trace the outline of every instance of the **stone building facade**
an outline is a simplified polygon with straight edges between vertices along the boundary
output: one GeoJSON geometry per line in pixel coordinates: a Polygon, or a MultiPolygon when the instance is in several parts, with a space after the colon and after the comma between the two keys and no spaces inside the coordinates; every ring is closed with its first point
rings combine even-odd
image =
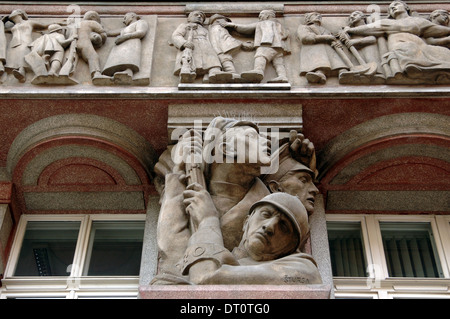
{"type": "Polygon", "coordinates": [[[1,2],[0,59],[3,68],[0,87],[0,248],[1,298],[40,297],[71,298],[111,297],[126,298],[202,298],[213,295],[218,298],[247,298],[251,296],[281,298],[450,298],[450,273],[450,79],[448,1],[408,1],[407,19],[389,17],[392,1],[321,2],[286,2],[223,3],[207,2],[64,4],[1,2]],[[309,218],[311,233],[303,252],[313,255],[322,279],[322,284],[300,285],[150,286],[158,271],[157,223],[160,211],[160,186],[155,166],[165,150],[174,145],[181,129],[204,128],[217,117],[249,119],[282,141],[293,129],[314,144],[315,186],[314,212],[309,218]],[[52,242],[64,242],[54,257],[47,255],[50,243],[44,241],[48,228],[56,231],[52,242]],[[129,258],[137,263],[118,274],[108,268],[129,258]],[[447,10],[447,20],[439,24],[429,19],[434,10],[447,10]],[[355,10],[363,13],[364,23],[351,25],[348,19],[355,10]],[[25,245],[35,256],[31,261],[20,257],[25,245]],[[106,251],[120,246],[118,259],[107,257],[106,251]],[[201,12],[201,24],[187,20],[194,12],[201,12]],[[425,248],[414,250],[410,241],[424,241],[425,248]],[[261,18],[262,11],[271,11],[276,17],[261,18]],[[224,45],[233,40],[239,43],[229,50],[224,45]],[[212,27],[220,20],[224,21],[215,32],[212,27]],[[98,268],[92,262],[98,253],[98,268]],[[366,44],[355,43],[366,36],[366,44]],[[100,246],[92,238],[98,233],[100,246]]]}

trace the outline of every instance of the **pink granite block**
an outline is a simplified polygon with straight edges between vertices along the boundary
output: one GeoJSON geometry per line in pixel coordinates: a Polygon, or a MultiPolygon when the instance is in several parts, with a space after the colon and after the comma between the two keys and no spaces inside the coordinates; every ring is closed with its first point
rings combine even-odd
{"type": "Polygon", "coordinates": [[[153,286],[141,286],[139,289],[139,298],[144,299],[329,299],[331,288],[329,285],[285,285],[283,286],[277,285],[189,285],[157,285],[153,286]]]}

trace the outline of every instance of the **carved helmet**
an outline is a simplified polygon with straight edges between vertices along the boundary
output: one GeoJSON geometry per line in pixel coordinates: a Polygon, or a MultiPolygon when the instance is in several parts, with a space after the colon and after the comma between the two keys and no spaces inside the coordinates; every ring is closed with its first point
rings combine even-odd
{"type": "Polygon", "coordinates": [[[209,18],[209,24],[212,25],[216,20],[220,19],[224,19],[229,22],[231,22],[231,18],[230,20],[229,18],[219,14],[215,14],[209,18]]]}
{"type": "Polygon", "coordinates": [[[64,29],[58,24],[52,24],[48,26],[48,30],[50,34],[51,33],[64,29]]]}
{"type": "Polygon", "coordinates": [[[250,215],[258,207],[265,204],[270,204],[276,207],[288,217],[291,221],[298,233],[300,237],[298,248],[298,250],[302,248],[306,242],[309,236],[310,229],[308,219],[308,214],[306,209],[299,199],[292,195],[282,192],[278,192],[266,196],[262,199],[253,204],[249,211],[250,215]]]}

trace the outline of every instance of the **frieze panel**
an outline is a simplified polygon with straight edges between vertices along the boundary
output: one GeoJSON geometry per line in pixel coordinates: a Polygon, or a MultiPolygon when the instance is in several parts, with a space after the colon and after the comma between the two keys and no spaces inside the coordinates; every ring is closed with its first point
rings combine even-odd
{"type": "Polygon", "coordinates": [[[448,10],[416,13],[413,7],[402,1],[394,1],[383,10],[350,11],[333,15],[314,11],[296,14],[261,6],[259,13],[251,4],[252,13],[224,12],[204,9],[207,4],[195,7],[184,17],[173,15],[140,15],[130,12],[120,15],[101,15],[91,10],[81,15],[55,18],[30,16],[22,9],[16,9],[3,17],[0,24],[0,71],[2,84],[17,86],[26,84],[58,86],[67,85],[176,87],[185,90],[192,84],[225,85],[246,85],[253,90],[255,84],[278,84],[282,87],[357,85],[438,85],[450,83],[450,34],[448,10]]]}

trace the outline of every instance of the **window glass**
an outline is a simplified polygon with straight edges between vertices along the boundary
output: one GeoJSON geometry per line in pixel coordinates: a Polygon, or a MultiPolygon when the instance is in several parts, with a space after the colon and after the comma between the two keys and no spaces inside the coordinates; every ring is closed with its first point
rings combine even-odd
{"type": "Polygon", "coordinates": [[[365,277],[367,265],[365,255],[360,222],[327,222],[328,235],[330,251],[332,266],[333,276],[360,277],[365,277]]]}
{"type": "Polygon", "coordinates": [[[83,275],[94,276],[138,276],[139,274],[142,250],[144,231],[144,221],[93,221],[89,241],[89,246],[83,275]]]}
{"type": "Polygon", "coordinates": [[[442,270],[438,259],[430,223],[394,222],[380,222],[380,228],[382,236],[385,255],[388,268],[389,277],[443,277],[442,270]]]}
{"type": "Polygon", "coordinates": [[[57,222],[29,221],[27,225],[22,245],[14,275],[17,276],[66,276],[70,275],[70,266],[73,262],[74,255],[80,226],[80,222],[57,222]]]}

